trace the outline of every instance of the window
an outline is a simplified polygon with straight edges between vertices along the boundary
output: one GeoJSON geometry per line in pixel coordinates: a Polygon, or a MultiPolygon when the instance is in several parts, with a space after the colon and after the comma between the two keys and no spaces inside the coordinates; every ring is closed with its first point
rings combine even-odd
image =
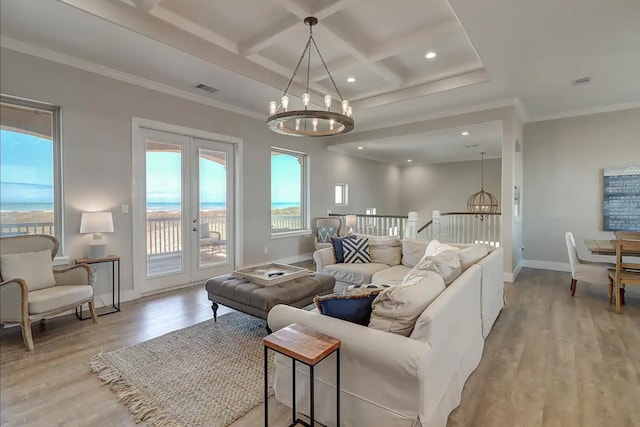
{"type": "Polygon", "coordinates": [[[341,184],[339,183],[335,185],[335,204],[338,205],[344,205],[344,206],[348,205],[348,184],[341,184]]]}
{"type": "Polygon", "coordinates": [[[43,234],[54,235],[61,240],[62,232],[62,197],[60,175],[60,163],[59,108],[50,105],[2,95],[0,101],[0,235],[43,234]]]}
{"type": "Polygon", "coordinates": [[[308,229],[307,200],[307,161],[308,157],[306,154],[275,148],[271,148],[271,234],[289,233],[308,229]]]}

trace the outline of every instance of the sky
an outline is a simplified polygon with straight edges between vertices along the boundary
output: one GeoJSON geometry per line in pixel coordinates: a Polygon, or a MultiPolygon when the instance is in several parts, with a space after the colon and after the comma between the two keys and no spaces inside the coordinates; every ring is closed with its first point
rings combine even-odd
{"type": "MultiPolygon", "coordinates": [[[[51,140],[15,132],[0,130],[0,203],[53,203],[52,185],[53,181],[53,153],[51,140]]],[[[147,200],[152,203],[173,202],[180,202],[181,172],[180,157],[179,153],[147,152],[147,200]]],[[[301,194],[300,179],[300,166],[296,157],[288,155],[271,156],[272,178],[272,203],[299,203],[301,194]]],[[[218,203],[225,202],[226,181],[226,172],[224,166],[201,157],[200,162],[200,171],[203,184],[200,189],[201,203],[218,203]]]]}

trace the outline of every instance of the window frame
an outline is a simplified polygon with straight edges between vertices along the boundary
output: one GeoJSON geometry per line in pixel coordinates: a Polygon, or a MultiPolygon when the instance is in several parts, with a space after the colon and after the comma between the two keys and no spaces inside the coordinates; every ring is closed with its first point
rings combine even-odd
{"type": "Polygon", "coordinates": [[[17,97],[0,93],[0,104],[3,105],[31,110],[39,110],[51,113],[52,121],[53,178],[53,198],[54,220],[54,236],[59,240],[59,248],[54,265],[65,263],[64,250],[64,208],[62,170],[61,115],[61,107],[50,103],[17,97]]]}
{"type": "MultiPolygon", "coordinates": [[[[295,157],[299,159],[301,170],[300,172],[301,186],[300,217],[301,223],[301,228],[295,229],[274,229],[270,227],[271,239],[300,235],[306,235],[311,233],[310,225],[309,204],[309,185],[310,181],[309,176],[309,155],[306,153],[278,147],[272,146],[270,148],[270,193],[272,192],[273,186],[272,164],[271,159],[274,152],[295,157]]],[[[270,209],[270,224],[272,224],[272,209],[270,209]]],[[[273,200],[270,195],[270,206],[273,206],[273,200]]]]}
{"type": "Polygon", "coordinates": [[[334,187],[334,202],[336,206],[348,206],[348,193],[349,195],[348,187],[348,183],[336,183],[334,187]],[[336,199],[336,195],[335,190],[339,187],[343,188],[342,189],[342,201],[340,204],[336,199]]]}

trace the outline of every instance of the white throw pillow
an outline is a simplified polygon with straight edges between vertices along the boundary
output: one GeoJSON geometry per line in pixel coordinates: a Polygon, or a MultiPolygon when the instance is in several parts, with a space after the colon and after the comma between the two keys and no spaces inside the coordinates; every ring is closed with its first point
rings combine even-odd
{"type": "Polygon", "coordinates": [[[424,256],[427,245],[426,241],[419,240],[403,239],[402,242],[402,265],[409,267],[414,267],[421,259],[424,256]]]}
{"type": "Polygon", "coordinates": [[[458,248],[442,243],[435,239],[429,242],[424,253],[425,256],[433,256],[438,254],[443,251],[448,250],[458,250],[458,248]]]}
{"type": "Polygon", "coordinates": [[[0,269],[3,280],[5,281],[18,278],[25,280],[30,291],[52,287],[56,284],[52,268],[51,249],[38,252],[28,252],[24,253],[8,254],[0,256],[0,269]]]}
{"type": "Polygon", "coordinates": [[[429,270],[424,277],[417,277],[413,280],[403,284],[391,287],[380,292],[372,304],[372,311],[369,326],[371,328],[406,336],[410,335],[418,318],[426,308],[445,288],[444,280],[436,273],[429,270]]]}
{"type": "Polygon", "coordinates": [[[441,276],[447,286],[460,276],[462,272],[462,268],[457,248],[440,250],[436,255],[425,255],[411,271],[406,276],[403,283],[413,280],[416,277],[424,277],[428,271],[435,272],[441,276]]]}
{"type": "Polygon", "coordinates": [[[459,250],[458,253],[463,272],[472,265],[478,262],[488,254],[488,250],[486,245],[482,244],[473,244],[459,250]]]}

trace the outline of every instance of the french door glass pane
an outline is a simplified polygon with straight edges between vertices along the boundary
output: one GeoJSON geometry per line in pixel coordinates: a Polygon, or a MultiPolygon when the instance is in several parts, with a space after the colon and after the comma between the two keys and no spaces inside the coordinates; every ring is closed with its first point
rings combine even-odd
{"type": "Polygon", "coordinates": [[[183,213],[182,198],[182,149],[180,145],[147,140],[146,145],[146,208],[147,276],[154,276],[183,271],[184,267],[182,224],[183,213]]]}
{"type": "Polygon", "coordinates": [[[227,203],[228,199],[227,188],[227,153],[218,151],[204,149],[200,148],[198,157],[199,173],[199,204],[198,208],[200,223],[199,256],[199,267],[208,267],[214,265],[227,263],[227,252],[228,208],[227,203]]]}

